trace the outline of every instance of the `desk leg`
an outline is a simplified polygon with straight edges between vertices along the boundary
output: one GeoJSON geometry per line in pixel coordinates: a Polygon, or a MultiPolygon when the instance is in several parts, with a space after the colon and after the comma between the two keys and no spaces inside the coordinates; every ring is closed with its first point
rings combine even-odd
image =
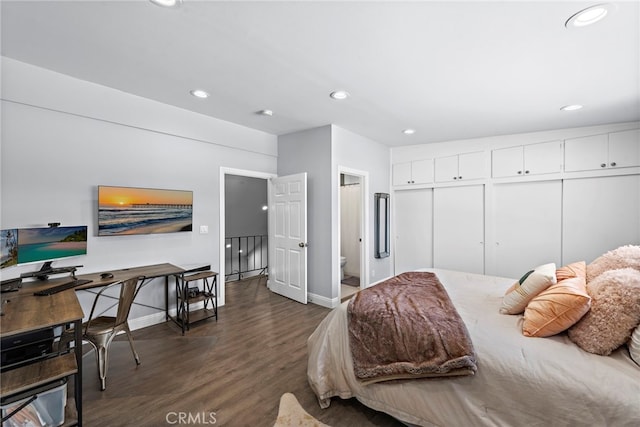
{"type": "Polygon", "coordinates": [[[165,276],[165,321],[167,321],[170,319],[169,312],[169,275],[165,276]]]}
{"type": "Polygon", "coordinates": [[[74,322],[75,341],[74,345],[77,367],[77,373],[75,376],[75,388],[74,386],[75,401],[77,413],[77,426],[82,427],[82,370],[83,372],[82,363],[82,319],[74,322]]]}

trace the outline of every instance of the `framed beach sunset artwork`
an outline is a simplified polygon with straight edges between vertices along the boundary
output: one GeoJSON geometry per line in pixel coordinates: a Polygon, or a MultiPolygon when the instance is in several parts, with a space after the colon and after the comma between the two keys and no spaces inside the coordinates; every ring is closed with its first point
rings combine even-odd
{"type": "Polygon", "coordinates": [[[193,191],[109,186],[98,186],[98,236],[104,236],[184,232],[192,231],[193,221],[193,191]]]}

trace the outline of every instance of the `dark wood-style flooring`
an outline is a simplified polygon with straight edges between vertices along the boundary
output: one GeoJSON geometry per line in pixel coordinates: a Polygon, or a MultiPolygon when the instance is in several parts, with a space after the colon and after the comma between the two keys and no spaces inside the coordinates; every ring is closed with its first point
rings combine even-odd
{"type": "Polygon", "coordinates": [[[319,420],[331,426],[402,426],[398,421],[387,415],[367,408],[354,399],[344,400],[335,397],[327,410],[320,408],[306,378],[307,354],[306,339],[330,310],[313,304],[304,305],[272,293],[265,287],[265,279],[226,283],[226,306],[220,308],[218,321],[211,319],[195,325],[183,337],[177,326],[171,322],[133,331],[136,348],[141,358],[141,366],[136,366],[126,340],[119,337],[110,346],[106,391],[99,391],[94,352],[86,353],[83,360],[83,406],[84,424],[89,427],[194,425],[239,426],[272,426],[277,417],[280,396],[287,391],[293,393],[304,409],[319,420]]]}

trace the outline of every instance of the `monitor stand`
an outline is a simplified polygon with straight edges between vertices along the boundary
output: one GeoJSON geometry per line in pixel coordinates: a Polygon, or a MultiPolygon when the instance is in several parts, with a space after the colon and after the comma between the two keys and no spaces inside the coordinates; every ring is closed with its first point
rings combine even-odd
{"type": "Polygon", "coordinates": [[[21,274],[21,278],[31,277],[35,277],[40,280],[47,280],[50,274],[55,274],[70,273],[74,279],[76,278],[75,273],[77,267],[81,267],[83,265],[75,266],[52,268],[52,261],[46,261],[43,265],[38,271],[26,273],[21,274]]]}

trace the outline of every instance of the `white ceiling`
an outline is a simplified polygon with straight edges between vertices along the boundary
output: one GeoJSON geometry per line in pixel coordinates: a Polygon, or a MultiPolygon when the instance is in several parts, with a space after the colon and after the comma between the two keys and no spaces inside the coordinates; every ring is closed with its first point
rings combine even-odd
{"type": "Polygon", "coordinates": [[[331,123],[391,146],[414,144],[640,120],[640,1],[617,2],[614,13],[591,27],[568,30],[563,24],[573,13],[599,2],[578,1],[530,2],[341,1],[254,2],[185,0],[179,8],[165,9],[146,1],[2,1],[2,55],[113,88],[278,135],[331,123]],[[328,94],[335,89],[345,89],[352,95],[347,101],[333,101],[328,94]],[[189,89],[202,88],[212,95],[205,101],[189,96],[189,89]],[[561,105],[583,103],[582,111],[560,112],[561,105]],[[274,110],[272,118],[255,114],[264,108],[274,110]],[[400,133],[405,128],[417,129],[411,137],[400,133]]]}

